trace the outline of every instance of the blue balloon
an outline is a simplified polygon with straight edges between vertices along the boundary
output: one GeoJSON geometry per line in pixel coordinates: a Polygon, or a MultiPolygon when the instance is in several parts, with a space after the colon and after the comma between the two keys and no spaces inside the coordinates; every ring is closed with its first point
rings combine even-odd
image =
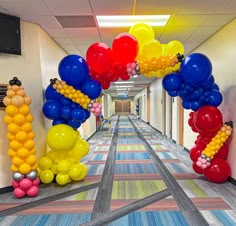
{"type": "Polygon", "coordinates": [[[85,114],[83,109],[78,107],[74,109],[73,109],[71,113],[72,120],[80,122],[84,120],[85,118],[85,114]]]}
{"type": "Polygon", "coordinates": [[[168,92],[168,95],[172,97],[174,97],[178,96],[178,91],[170,91],[172,92],[168,92]]]}
{"type": "Polygon", "coordinates": [[[182,101],[182,105],[184,109],[191,109],[191,102],[189,101],[182,101]]]}
{"type": "Polygon", "coordinates": [[[222,103],[223,98],[222,94],[218,91],[216,90],[214,90],[210,92],[208,96],[208,103],[209,105],[217,107],[218,106],[222,103]]]}
{"type": "Polygon", "coordinates": [[[69,120],[67,124],[73,128],[74,129],[78,129],[80,126],[81,124],[82,123],[74,120],[69,120]]]}
{"type": "Polygon", "coordinates": [[[202,88],[196,88],[191,95],[191,99],[197,100],[198,99],[202,96],[204,91],[203,90],[202,88]]]}
{"type": "Polygon", "coordinates": [[[60,99],[60,103],[63,105],[71,105],[72,104],[72,100],[71,100],[68,98],[64,96],[63,95],[60,99]]]}
{"type": "Polygon", "coordinates": [[[53,120],[52,125],[53,126],[59,124],[66,124],[66,121],[62,119],[55,119],[57,120],[53,120]]]}
{"type": "Polygon", "coordinates": [[[212,88],[212,90],[216,90],[219,91],[220,90],[219,87],[215,82],[212,88]]]}
{"type": "Polygon", "coordinates": [[[167,75],[163,78],[162,82],[163,88],[168,92],[176,91],[180,90],[182,82],[180,77],[179,73],[172,73],[167,75]]]}
{"type": "Polygon", "coordinates": [[[77,55],[69,55],[65,57],[64,57],[59,64],[58,73],[59,71],[60,78],[70,85],[75,86],[84,82],[89,76],[89,69],[87,63],[81,56],[77,55]]]}
{"type": "Polygon", "coordinates": [[[204,81],[200,84],[198,85],[201,86],[203,89],[208,90],[212,89],[212,88],[214,84],[214,82],[215,80],[213,75],[212,75],[207,79],[209,80],[204,81]]]}
{"type": "Polygon", "coordinates": [[[211,75],[212,71],[212,66],[211,62],[204,54],[198,53],[192,53],[183,60],[180,67],[181,77],[181,78],[184,82],[192,85],[197,86],[207,80],[208,80],[211,75]]]}
{"type": "Polygon", "coordinates": [[[71,118],[71,114],[72,110],[70,106],[63,106],[61,109],[61,118],[65,119],[66,120],[72,119],[71,118]]]}
{"type": "Polygon", "coordinates": [[[191,108],[193,111],[197,111],[201,106],[201,104],[197,101],[191,101],[191,108]]]}
{"type": "Polygon", "coordinates": [[[89,96],[89,98],[94,99],[98,98],[100,95],[102,91],[102,89],[101,84],[97,81],[90,79],[87,80],[83,83],[81,91],[85,94],[89,96]]]}
{"type": "Polygon", "coordinates": [[[84,110],[85,116],[85,120],[86,120],[90,117],[91,113],[87,110],[84,110]]]}
{"type": "Polygon", "coordinates": [[[48,85],[48,86],[45,91],[45,96],[47,100],[58,100],[63,96],[55,90],[51,85],[48,85]]]}
{"type": "Polygon", "coordinates": [[[61,115],[60,111],[61,107],[60,103],[58,101],[54,100],[49,100],[45,102],[43,106],[43,109],[42,109],[45,116],[46,117],[49,119],[53,120],[58,119],[60,119],[61,115]]]}

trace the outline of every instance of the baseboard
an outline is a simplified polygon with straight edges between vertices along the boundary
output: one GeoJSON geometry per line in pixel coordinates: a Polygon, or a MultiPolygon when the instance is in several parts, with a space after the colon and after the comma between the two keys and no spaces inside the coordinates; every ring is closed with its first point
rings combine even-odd
{"type": "Polygon", "coordinates": [[[87,138],[86,141],[88,141],[99,131],[95,131],[92,135],[87,138]]]}
{"type": "Polygon", "coordinates": [[[236,186],[236,180],[234,178],[230,177],[229,177],[228,181],[234,185],[236,186]]]}
{"type": "Polygon", "coordinates": [[[5,186],[7,187],[0,188],[0,194],[9,193],[7,192],[11,192],[15,189],[11,186],[5,186]]]}

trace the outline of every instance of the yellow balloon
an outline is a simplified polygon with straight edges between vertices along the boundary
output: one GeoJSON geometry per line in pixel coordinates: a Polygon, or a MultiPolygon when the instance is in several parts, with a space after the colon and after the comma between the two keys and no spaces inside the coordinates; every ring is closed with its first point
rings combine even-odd
{"type": "Polygon", "coordinates": [[[51,168],[52,164],[52,160],[49,158],[45,156],[41,158],[38,163],[40,169],[42,170],[46,170],[51,168]]]}
{"type": "Polygon", "coordinates": [[[81,173],[82,173],[83,167],[81,167],[79,163],[77,164],[73,164],[70,169],[69,174],[69,175],[72,180],[76,180],[76,178],[79,178],[81,173]]]}
{"type": "Polygon", "coordinates": [[[162,52],[162,46],[160,42],[156,40],[152,40],[148,42],[143,46],[143,51],[142,53],[144,58],[150,58],[148,59],[155,57],[157,58],[161,56],[162,52]]]}
{"type": "Polygon", "coordinates": [[[174,40],[170,42],[167,45],[166,53],[169,55],[175,55],[179,53],[180,54],[184,54],[184,47],[182,43],[178,41],[174,40]]]}
{"type": "Polygon", "coordinates": [[[56,182],[60,185],[64,185],[70,182],[70,178],[68,174],[63,174],[59,173],[56,177],[56,182]]]}
{"type": "Polygon", "coordinates": [[[78,134],[73,128],[67,125],[63,124],[59,124],[50,128],[47,135],[47,143],[50,148],[59,151],[66,150],[70,150],[74,145],[76,141],[78,134]]]}
{"type": "Polygon", "coordinates": [[[51,183],[53,181],[54,177],[54,172],[53,174],[52,170],[47,169],[47,170],[40,171],[40,174],[39,174],[41,182],[45,184],[51,183]]]}
{"type": "Polygon", "coordinates": [[[78,181],[83,180],[87,174],[88,173],[88,169],[86,165],[82,163],[80,163],[81,171],[82,171],[80,175],[76,178],[75,178],[72,180],[78,181]]]}
{"type": "Polygon", "coordinates": [[[16,106],[12,105],[8,105],[5,110],[8,115],[12,117],[15,116],[18,112],[18,108],[16,106]]]}
{"type": "Polygon", "coordinates": [[[89,151],[89,146],[88,142],[82,139],[77,139],[76,143],[73,148],[70,152],[72,156],[73,156],[78,160],[79,160],[85,156],[86,156],[89,151]]]}
{"type": "Polygon", "coordinates": [[[135,37],[137,39],[139,46],[140,49],[143,48],[144,45],[151,40],[152,40],[156,37],[155,36],[153,29],[149,25],[142,23],[140,23],[135,25],[130,28],[129,33],[135,37]]]}
{"type": "Polygon", "coordinates": [[[72,163],[68,160],[62,160],[58,162],[57,167],[58,172],[62,173],[66,173],[70,170],[71,164],[72,163]]]}

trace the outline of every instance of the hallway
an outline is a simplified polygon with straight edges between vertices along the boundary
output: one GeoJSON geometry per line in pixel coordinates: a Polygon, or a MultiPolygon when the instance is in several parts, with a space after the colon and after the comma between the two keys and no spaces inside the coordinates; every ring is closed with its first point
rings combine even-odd
{"type": "Polygon", "coordinates": [[[147,124],[131,115],[128,116],[113,116],[111,131],[105,130],[97,133],[89,140],[90,146],[90,152],[82,161],[90,168],[84,181],[63,187],[53,184],[49,186],[41,185],[39,197],[16,200],[11,192],[0,195],[0,225],[26,226],[53,225],[79,225],[140,226],[152,226],[161,225],[165,226],[204,225],[236,225],[236,191],[235,186],[228,182],[221,184],[210,183],[193,172],[188,153],[182,148],[160,134],[147,124]]]}

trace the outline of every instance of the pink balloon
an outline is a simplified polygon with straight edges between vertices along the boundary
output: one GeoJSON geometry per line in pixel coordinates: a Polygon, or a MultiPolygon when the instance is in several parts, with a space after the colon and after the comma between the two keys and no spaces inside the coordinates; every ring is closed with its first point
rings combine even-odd
{"type": "Polygon", "coordinates": [[[32,185],[32,181],[31,180],[27,178],[23,178],[19,183],[19,186],[22,190],[27,191],[32,185]]]}
{"type": "Polygon", "coordinates": [[[16,188],[20,185],[19,184],[17,181],[13,180],[12,181],[12,185],[15,189],[16,188]]]}
{"type": "Polygon", "coordinates": [[[90,110],[93,114],[95,112],[95,108],[92,107],[90,110]]]}
{"type": "Polygon", "coordinates": [[[27,195],[31,197],[34,197],[38,195],[38,187],[33,185],[27,192],[27,195]]]}
{"type": "Polygon", "coordinates": [[[96,108],[95,111],[96,113],[100,113],[100,109],[98,108],[96,108]]]}
{"type": "Polygon", "coordinates": [[[99,103],[95,102],[94,104],[93,102],[93,108],[97,108],[97,107],[99,103]]]}
{"type": "Polygon", "coordinates": [[[40,183],[40,179],[38,177],[33,181],[33,185],[38,186],[40,183]]]}
{"type": "Polygon", "coordinates": [[[26,193],[25,194],[25,190],[24,192],[21,188],[18,187],[14,189],[14,195],[16,198],[20,198],[24,197],[26,193]]]}

